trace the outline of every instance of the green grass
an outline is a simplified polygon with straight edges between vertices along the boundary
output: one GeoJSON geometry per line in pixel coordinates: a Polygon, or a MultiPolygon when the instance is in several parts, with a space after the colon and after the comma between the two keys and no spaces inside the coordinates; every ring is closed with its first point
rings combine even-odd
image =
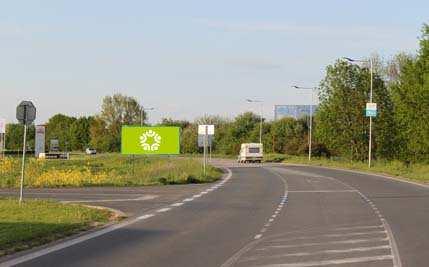
{"type": "Polygon", "coordinates": [[[301,156],[291,156],[287,155],[283,162],[288,163],[308,164],[318,166],[322,166],[356,170],[375,173],[385,174],[422,183],[429,183],[429,164],[418,163],[412,164],[408,166],[399,161],[372,161],[372,166],[370,169],[367,162],[359,162],[334,158],[330,159],[313,157],[310,163],[307,157],[301,156]]]}
{"type": "MultiPolygon", "coordinates": [[[[222,174],[221,170],[210,166],[207,169],[207,176],[203,175],[202,170],[201,161],[194,158],[170,157],[159,157],[127,156],[111,153],[113,154],[102,154],[94,156],[78,155],[72,156],[71,160],[40,160],[30,159],[27,163],[25,185],[28,187],[71,187],[94,186],[132,186],[174,184],[196,183],[211,182],[220,178],[222,174]]],[[[19,187],[20,167],[20,162],[18,158],[7,158],[0,160],[0,188],[19,187]]]]}
{"type": "Polygon", "coordinates": [[[90,208],[73,204],[62,204],[57,202],[44,200],[26,200],[20,205],[16,199],[8,199],[0,198],[0,256],[44,244],[63,237],[71,235],[108,222],[112,215],[109,211],[90,208]]]}

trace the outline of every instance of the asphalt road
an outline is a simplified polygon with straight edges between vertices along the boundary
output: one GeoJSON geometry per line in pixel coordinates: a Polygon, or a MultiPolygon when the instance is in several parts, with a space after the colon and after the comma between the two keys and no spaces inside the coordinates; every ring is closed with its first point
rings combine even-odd
{"type": "MultiPolygon", "coordinates": [[[[31,192],[38,197],[50,197],[67,201],[83,201],[122,210],[131,217],[119,225],[113,226],[68,241],[0,260],[0,266],[15,264],[22,266],[247,266],[398,266],[429,266],[429,188],[376,176],[315,167],[272,165],[232,165],[227,161],[217,163],[230,168],[231,174],[217,184],[166,187],[115,189],[111,188],[84,190],[46,190],[31,192]]],[[[4,190],[1,194],[11,194],[4,190]]]]}

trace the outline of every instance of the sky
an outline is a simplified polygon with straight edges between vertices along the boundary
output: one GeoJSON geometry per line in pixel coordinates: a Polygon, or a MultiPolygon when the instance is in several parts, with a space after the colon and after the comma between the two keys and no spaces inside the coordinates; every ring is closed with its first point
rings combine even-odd
{"type": "Polygon", "coordinates": [[[149,122],[154,123],[165,117],[192,120],[205,114],[212,114],[231,118],[246,111],[258,111],[260,107],[245,102],[247,98],[263,101],[263,113],[266,118],[272,119],[274,104],[310,104],[309,92],[290,88],[293,84],[316,87],[323,77],[326,66],[343,56],[363,58],[375,53],[387,59],[399,52],[416,53],[422,23],[429,23],[429,1],[365,0],[290,1],[286,0],[224,0],[138,1],[78,0],[68,1],[54,0],[10,1],[0,0],[0,118],[6,118],[8,122],[16,122],[15,109],[21,100],[31,100],[37,108],[37,123],[43,123],[54,114],[59,113],[75,116],[85,116],[99,113],[103,96],[119,93],[133,96],[145,107],[155,107],[149,114],[149,122]]]}

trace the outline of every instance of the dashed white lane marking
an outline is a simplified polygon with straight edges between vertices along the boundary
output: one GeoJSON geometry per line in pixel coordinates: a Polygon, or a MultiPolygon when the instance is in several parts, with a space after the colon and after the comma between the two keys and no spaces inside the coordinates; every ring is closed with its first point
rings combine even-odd
{"type": "Polygon", "coordinates": [[[189,202],[195,200],[192,198],[186,198],[188,199],[184,199],[183,202],[189,202]]]}
{"type": "MultiPolygon", "coordinates": [[[[95,232],[84,235],[78,237],[53,246],[42,249],[4,262],[0,262],[0,267],[7,267],[17,265],[51,253],[83,242],[103,235],[127,226],[150,218],[156,216],[155,214],[145,214],[140,216],[105,228],[95,232]]],[[[230,180],[232,176],[232,172],[229,168],[225,168],[228,172],[226,176],[221,183],[225,183],[230,180]]],[[[170,205],[171,206],[177,207],[185,204],[181,202],[170,205]]],[[[207,189],[206,192],[212,191],[215,189],[207,189]]],[[[171,210],[171,208],[167,208],[165,209],[171,210]]],[[[147,197],[146,195],[142,197],[147,197]]],[[[190,201],[194,200],[192,198],[190,201]]],[[[163,209],[159,209],[159,211],[163,209]]]]}
{"type": "Polygon", "coordinates": [[[308,262],[295,263],[287,264],[279,264],[265,265],[262,267],[301,267],[322,266],[326,266],[344,264],[358,263],[365,262],[370,262],[388,260],[392,260],[394,256],[390,255],[383,255],[381,256],[364,257],[352,258],[347,258],[335,260],[314,261],[308,262]]]}
{"type": "Polygon", "coordinates": [[[274,172],[273,172],[268,169],[271,172],[277,176],[280,177],[284,185],[284,194],[281,198],[281,200],[279,204],[273,214],[269,217],[268,221],[260,231],[254,238],[256,240],[260,239],[263,235],[274,222],[276,218],[283,208],[284,206],[288,201],[288,191],[287,184],[283,177],[274,172]]]}
{"type": "Polygon", "coordinates": [[[170,208],[162,208],[158,210],[155,212],[160,213],[166,212],[172,209],[170,208]]]}
{"type": "Polygon", "coordinates": [[[322,250],[311,252],[306,252],[290,253],[274,255],[267,256],[251,257],[245,258],[241,261],[251,261],[265,259],[271,259],[289,257],[301,257],[318,255],[333,254],[338,254],[354,252],[363,252],[381,250],[390,250],[390,246],[386,245],[382,245],[384,246],[361,247],[346,249],[340,249],[322,250]]]}
{"type": "Polygon", "coordinates": [[[152,217],[156,215],[153,214],[147,214],[143,215],[137,218],[139,220],[144,220],[152,217]]]}

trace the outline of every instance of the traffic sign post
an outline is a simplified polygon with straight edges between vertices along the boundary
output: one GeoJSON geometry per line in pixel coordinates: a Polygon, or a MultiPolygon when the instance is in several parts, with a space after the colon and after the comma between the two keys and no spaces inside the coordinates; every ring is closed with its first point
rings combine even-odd
{"type": "Polygon", "coordinates": [[[4,119],[0,119],[0,146],[1,154],[0,154],[4,159],[5,148],[5,144],[6,126],[6,120],[4,119]]]}
{"type": "Polygon", "coordinates": [[[198,145],[199,147],[203,147],[203,172],[205,177],[206,175],[206,166],[208,162],[207,153],[209,153],[210,161],[211,159],[212,142],[215,130],[215,129],[214,125],[198,125],[198,145]]]}
{"type": "Polygon", "coordinates": [[[24,125],[23,149],[23,150],[21,170],[20,193],[19,203],[21,204],[23,199],[23,189],[25,169],[25,162],[26,146],[27,126],[29,125],[35,120],[36,116],[36,109],[32,102],[30,101],[23,101],[17,106],[16,111],[16,117],[19,122],[24,125]]]}

